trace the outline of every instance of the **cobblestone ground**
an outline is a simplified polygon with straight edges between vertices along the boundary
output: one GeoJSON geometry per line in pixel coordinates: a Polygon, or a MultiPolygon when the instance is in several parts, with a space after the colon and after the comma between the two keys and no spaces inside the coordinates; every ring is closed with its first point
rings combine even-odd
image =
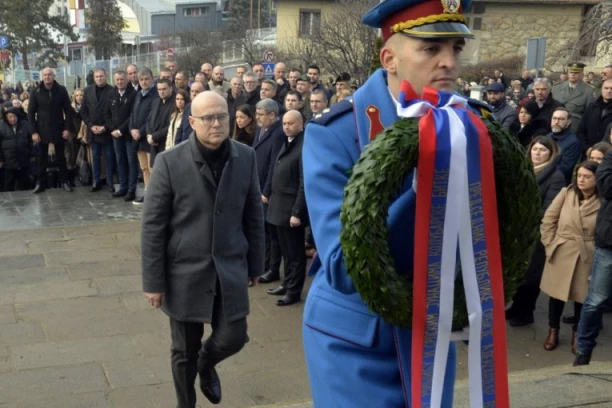
{"type": "MultiPolygon", "coordinates": [[[[139,254],[139,207],[109,197],[108,193],[77,189],[73,194],[53,189],[35,197],[28,192],[0,194],[0,408],[151,408],[175,406],[169,359],[169,323],[164,314],[150,308],[141,293],[139,254]]],[[[251,289],[250,342],[241,353],[221,364],[219,368],[223,389],[223,407],[309,407],[310,395],[303,355],[300,330],[303,304],[279,309],[264,291],[270,285],[261,285],[251,289]]],[[[568,407],[589,400],[593,407],[612,407],[612,391],[607,391],[611,375],[610,318],[606,316],[605,329],[594,359],[602,362],[587,370],[572,370],[569,346],[570,327],[563,327],[560,349],[551,353],[544,351],[541,345],[546,334],[545,298],[542,298],[535,326],[509,330],[509,359],[511,375],[513,407],[568,407]],[[578,398],[573,390],[583,389],[583,401],[578,398]]],[[[456,406],[465,406],[466,347],[461,345],[456,406]]],[[[209,406],[202,396],[200,407],[209,406]]]]}

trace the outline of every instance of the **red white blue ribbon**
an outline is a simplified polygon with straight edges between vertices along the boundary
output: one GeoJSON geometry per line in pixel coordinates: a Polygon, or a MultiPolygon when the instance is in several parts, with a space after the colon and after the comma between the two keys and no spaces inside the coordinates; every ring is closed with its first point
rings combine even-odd
{"type": "Polygon", "coordinates": [[[475,408],[488,407],[509,408],[503,283],[493,163],[493,151],[487,128],[479,117],[469,111],[466,99],[457,95],[426,88],[422,96],[417,95],[409,83],[403,81],[398,116],[419,118],[419,159],[415,184],[417,190],[413,310],[411,408],[442,408],[442,395],[450,343],[455,339],[452,332],[453,307],[457,260],[460,260],[469,318],[469,340],[468,359],[470,407],[475,408]]]}

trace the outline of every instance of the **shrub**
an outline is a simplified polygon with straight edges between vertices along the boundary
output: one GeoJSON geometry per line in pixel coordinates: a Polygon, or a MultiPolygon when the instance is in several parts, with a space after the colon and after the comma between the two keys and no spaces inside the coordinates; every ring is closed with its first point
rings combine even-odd
{"type": "Polygon", "coordinates": [[[483,76],[493,77],[495,70],[500,70],[508,80],[519,78],[521,75],[525,65],[525,57],[521,56],[512,56],[507,58],[483,61],[476,64],[464,66],[461,71],[460,75],[466,80],[470,82],[480,82],[483,76]]]}

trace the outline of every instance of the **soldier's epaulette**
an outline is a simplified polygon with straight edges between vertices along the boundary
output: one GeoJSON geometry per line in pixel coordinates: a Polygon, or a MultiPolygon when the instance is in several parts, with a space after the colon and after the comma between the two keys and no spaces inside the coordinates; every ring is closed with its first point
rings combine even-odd
{"type": "Polygon", "coordinates": [[[481,101],[475,99],[469,98],[468,100],[468,104],[473,111],[477,114],[486,119],[490,119],[493,118],[493,114],[491,106],[481,101]]]}
{"type": "Polygon", "coordinates": [[[352,98],[348,98],[336,103],[329,108],[325,109],[320,113],[315,115],[312,121],[320,125],[325,126],[329,124],[336,119],[340,117],[346,113],[353,110],[353,103],[352,98]]]}

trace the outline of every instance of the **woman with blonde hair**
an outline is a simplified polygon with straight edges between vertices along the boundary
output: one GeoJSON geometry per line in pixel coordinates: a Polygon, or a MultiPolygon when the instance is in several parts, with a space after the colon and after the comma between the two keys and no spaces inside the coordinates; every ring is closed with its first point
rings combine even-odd
{"type": "Polygon", "coordinates": [[[597,213],[601,205],[595,178],[598,162],[586,161],[579,165],[576,172],[576,183],[562,189],[546,212],[541,225],[541,240],[546,252],[546,262],[540,287],[542,291],[550,296],[548,313],[549,323],[549,331],[543,346],[548,352],[558,347],[561,316],[566,302],[570,300],[574,300],[574,312],[577,320],[573,326],[571,345],[572,352],[576,354],[576,331],[579,321],[583,302],[587,294],[594,253],[594,236],[597,213]]]}
{"type": "Polygon", "coordinates": [[[588,160],[595,161],[598,163],[602,162],[605,154],[607,151],[612,150],[612,144],[605,142],[600,142],[587,149],[586,155],[588,160]]]}
{"type": "Polygon", "coordinates": [[[20,94],[20,99],[22,102],[22,106],[25,111],[26,112],[27,112],[29,104],[29,93],[26,91],[25,91],[20,94]]]}
{"type": "Polygon", "coordinates": [[[191,102],[189,93],[182,89],[177,89],[176,92],[175,102],[175,106],[172,111],[170,115],[170,126],[169,124],[166,140],[165,150],[167,150],[174,146],[175,146],[175,138],[177,130],[180,128],[184,114],[185,106],[191,102]]]}
{"type": "MultiPolygon", "coordinates": [[[[557,195],[566,184],[565,178],[562,173],[557,167],[557,161],[559,154],[559,148],[553,139],[547,136],[538,136],[527,146],[527,154],[532,163],[540,191],[542,206],[541,212],[542,217],[557,195]]],[[[513,299],[512,306],[505,312],[511,326],[518,327],[534,323],[534,313],[540,290],[539,288],[546,257],[544,247],[540,241],[535,248],[527,272],[513,299]]]]}

